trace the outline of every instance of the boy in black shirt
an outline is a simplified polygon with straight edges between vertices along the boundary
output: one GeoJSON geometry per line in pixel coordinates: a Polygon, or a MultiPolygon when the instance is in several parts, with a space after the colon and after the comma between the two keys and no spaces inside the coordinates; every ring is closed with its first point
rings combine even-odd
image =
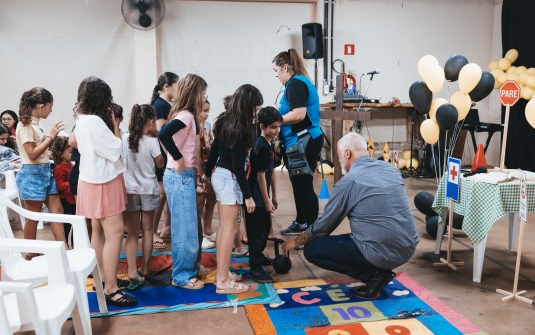
{"type": "Polygon", "coordinates": [[[265,257],[262,253],[266,246],[267,239],[271,225],[271,215],[276,209],[278,205],[276,197],[275,176],[273,173],[274,165],[274,147],[271,141],[277,137],[280,131],[280,126],[282,118],[278,110],[272,107],[264,107],[258,111],[258,119],[262,135],[258,138],[251,151],[251,168],[248,181],[256,206],[255,211],[251,213],[246,213],[246,229],[249,247],[249,261],[251,277],[255,280],[262,283],[271,283],[273,280],[262,266],[265,262],[265,257]],[[269,193],[271,187],[272,196],[270,200],[269,193]]]}

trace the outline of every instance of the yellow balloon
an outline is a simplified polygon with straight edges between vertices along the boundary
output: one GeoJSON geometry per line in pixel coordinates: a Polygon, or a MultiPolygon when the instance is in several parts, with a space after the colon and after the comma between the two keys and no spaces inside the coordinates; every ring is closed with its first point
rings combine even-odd
{"type": "Polygon", "coordinates": [[[533,76],[531,76],[527,79],[526,84],[532,88],[534,88],[535,90],[535,75],[533,76]]]}
{"type": "Polygon", "coordinates": [[[504,71],[508,70],[511,66],[511,61],[505,58],[503,58],[498,61],[498,68],[504,71]]]}
{"type": "Polygon", "coordinates": [[[429,67],[424,70],[425,71],[422,77],[430,90],[435,93],[439,92],[443,85],[445,80],[445,74],[443,69],[439,65],[435,65],[429,67]]]}
{"type": "Polygon", "coordinates": [[[517,68],[518,67],[512,66],[508,68],[506,72],[507,73],[515,73],[515,72],[517,68]]]}
{"type": "Polygon", "coordinates": [[[501,83],[497,81],[496,82],[495,80],[494,89],[498,89],[504,84],[502,83],[501,83]]]}
{"type": "Polygon", "coordinates": [[[535,90],[534,93],[532,95],[532,99],[534,99],[535,97],[535,90]]]}
{"type": "Polygon", "coordinates": [[[498,76],[497,80],[501,86],[507,79],[507,74],[505,73],[503,73],[498,76]]]}
{"type": "Polygon", "coordinates": [[[508,73],[507,76],[507,80],[513,80],[517,82],[517,83],[519,82],[518,77],[519,77],[518,74],[514,73],[508,73]]]}
{"type": "Polygon", "coordinates": [[[469,95],[460,91],[454,92],[450,99],[450,104],[451,104],[456,107],[456,108],[458,112],[458,121],[460,121],[464,119],[468,113],[471,107],[471,100],[469,95]]]}
{"type": "Polygon", "coordinates": [[[398,169],[400,169],[400,170],[404,168],[406,163],[406,160],[402,158],[399,158],[398,161],[398,169]]]}
{"type": "Polygon", "coordinates": [[[520,83],[521,83],[525,85],[527,84],[527,79],[531,76],[526,72],[522,72],[524,73],[519,74],[519,79],[520,83]]]}
{"type": "MultiPolygon", "coordinates": [[[[433,145],[434,144],[438,141],[440,132],[438,123],[434,120],[430,119],[425,119],[422,123],[420,127],[420,131],[423,139],[429,144],[433,145]]],[[[410,159],[410,155],[407,159],[407,160],[410,159]]]]}
{"type": "Polygon", "coordinates": [[[489,63],[488,67],[489,71],[491,71],[495,69],[498,69],[498,61],[491,61],[493,62],[489,63]]]}
{"type": "Polygon", "coordinates": [[[327,175],[332,173],[332,169],[331,166],[326,163],[322,163],[321,165],[318,165],[317,170],[320,174],[322,170],[321,169],[323,166],[323,172],[326,176],[327,175]]]}
{"type": "Polygon", "coordinates": [[[519,74],[523,73],[527,71],[527,68],[524,66],[520,66],[515,69],[515,73],[519,74]]]}
{"type": "Polygon", "coordinates": [[[503,71],[499,69],[494,69],[489,72],[494,76],[495,80],[496,79],[500,76],[498,75],[504,74],[504,71],[503,71]]]}
{"type": "Polygon", "coordinates": [[[434,100],[433,99],[429,112],[430,118],[436,121],[436,111],[440,106],[448,103],[448,101],[446,99],[442,98],[438,98],[434,100]]]}
{"type": "Polygon", "coordinates": [[[535,99],[531,99],[527,104],[525,110],[525,115],[528,122],[534,129],[535,127],[535,99]]]}
{"type": "Polygon", "coordinates": [[[535,68],[528,68],[526,72],[530,75],[535,75],[535,68]]]}
{"type": "Polygon", "coordinates": [[[518,56],[518,51],[515,49],[510,49],[506,54],[504,57],[505,58],[509,60],[510,60],[511,63],[513,63],[517,60],[518,56]]]}
{"type": "Polygon", "coordinates": [[[534,90],[528,86],[526,86],[522,89],[521,93],[521,97],[526,100],[531,100],[534,92],[534,90]]]}
{"type": "Polygon", "coordinates": [[[521,90],[522,90],[527,86],[521,83],[519,83],[517,82],[521,90]]]}
{"type": "Polygon", "coordinates": [[[473,63],[469,63],[462,68],[459,74],[459,89],[461,92],[468,93],[473,90],[480,80],[482,75],[482,71],[479,65],[473,63]]]}
{"type": "MultiPolygon", "coordinates": [[[[412,160],[412,166],[413,170],[416,170],[418,168],[419,164],[419,163],[418,159],[414,158],[412,160]]],[[[405,167],[409,169],[410,169],[410,165],[408,166],[405,167]]],[[[408,163],[405,164],[408,165],[408,163]]]]}
{"type": "Polygon", "coordinates": [[[401,153],[402,158],[406,160],[406,161],[410,159],[411,155],[411,150],[402,150],[402,155],[401,153]]]}
{"type": "Polygon", "coordinates": [[[427,68],[434,66],[439,66],[439,63],[435,56],[429,55],[425,55],[427,56],[424,56],[419,60],[417,68],[418,68],[418,72],[424,81],[425,81],[424,75],[427,71],[427,68]]]}

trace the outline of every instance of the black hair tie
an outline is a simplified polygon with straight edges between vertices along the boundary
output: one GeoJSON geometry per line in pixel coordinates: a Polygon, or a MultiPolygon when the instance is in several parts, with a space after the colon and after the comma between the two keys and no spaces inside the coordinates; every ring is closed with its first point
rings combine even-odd
{"type": "Polygon", "coordinates": [[[292,54],[290,53],[291,49],[288,49],[287,52],[289,55],[292,54]]]}

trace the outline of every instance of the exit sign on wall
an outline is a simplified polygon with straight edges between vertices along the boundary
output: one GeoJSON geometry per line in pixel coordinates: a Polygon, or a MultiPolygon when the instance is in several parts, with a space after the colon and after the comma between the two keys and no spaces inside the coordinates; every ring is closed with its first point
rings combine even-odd
{"type": "Polygon", "coordinates": [[[344,55],[354,55],[355,47],[355,45],[353,44],[344,44],[344,55]]]}

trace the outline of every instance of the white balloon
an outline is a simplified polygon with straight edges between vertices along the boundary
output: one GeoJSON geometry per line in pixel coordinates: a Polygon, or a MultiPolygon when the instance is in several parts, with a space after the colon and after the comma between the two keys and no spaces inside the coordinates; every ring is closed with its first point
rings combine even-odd
{"type": "Polygon", "coordinates": [[[469,63],[462,68],[459,74],[459,87],[460,91],[464,93],[468,93],[474,89],[481,79],[482,73],[480,66],[474,63],[469,63]]]}
{"type": "Polygon", "coordinates": [[[457,108],[458,114],[458,121],[460,121],[464,119],[468,113],[471,107],[471,100],[469,95],[460,91],[456,91],[451,97],[450,100],[450,104],[451,104],[457,108]]]}
{"type": "Polygon", "coordinates": [[[445,74],[443,68],[438,65],[435,65],[430,67],[426,69],[424,80],[426,83],[428,87],[432,92],[436,93],[440,91],[444,83],[445,79],[445,74]]]}
{"type": "Polygon", "coordinates": [[[439,62],[438,61],[434,56],[430,55],[426,55],[421,58],[418,63],[418,72],[424,81],[425,81],[424,75],[422,74],[426,73],[426,69],[434,65],[439,66],[439,62]]]}
{"type": "Polygon", "coordinates": [[[446,99],[442,98],[438,98],[433,100],[430,109],[429,114],[430,118],[436,121],[436,111],[440,106],[448,103],[448,101],[446,99]]]}

